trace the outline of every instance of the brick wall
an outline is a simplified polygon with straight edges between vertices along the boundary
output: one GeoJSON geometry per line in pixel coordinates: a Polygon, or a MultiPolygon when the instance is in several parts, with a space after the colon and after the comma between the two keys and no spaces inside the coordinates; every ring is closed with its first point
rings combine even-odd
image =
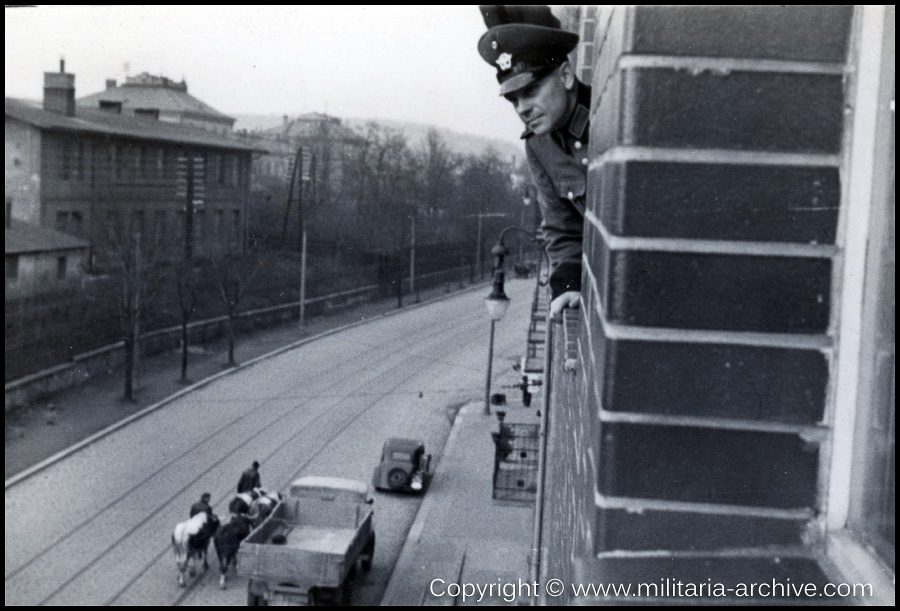
{"type": "MultiPolygon", "coordinates": [[[[660,551],[691,559],[686,574],[705,579],[703,554],[762,557],[755,568],[768,575],[778,563],[774,550],[801,557],[822,545],[823,471],[830,417],[826,408],[830,381],[839,206],[842,186],[840,168],[844,128],[844,76],[853,7],[791,7],[600,7],[595,25],[592,112],[582,320],[579,342],[583,380],[579,408],[559,407],[557,419],[591,418],[590,425],[560,424],[592,431],[597,461],[590,514],[575,521],[592,520],[593,566],[582,570],[621,576],[635,574],[635,559],[658,557],[660,551]]],[[[548,460],[574,460],[559,440],[548,451],[548,460]]],[[[814,566],[801,559],[794,574],[821,577],[814,566]]]]}
{"type": "MultiPolygon", "coordinates": [[[[548,376],[545,371],[545,392],[549,392],[549,406],[546,429],[548,454],[544,479],[544,502],[542,546],[543,550],[539,583],[546,583],[552,577],[571,584],[578,580],[577,569],[579,559],[590,556],[593,549],[594,525],[593,494],[596,465],[596,425],[591,403],[582,400],[584,376],[578,376],[571,364],[577,360],[577,342],[579,323],[577,311],[564,311],[565,320],[552,323],[552,366],[548,376]]],[[[567,595],[553,602],[563,605],[570,603],[572,599],[567,595]]]]}

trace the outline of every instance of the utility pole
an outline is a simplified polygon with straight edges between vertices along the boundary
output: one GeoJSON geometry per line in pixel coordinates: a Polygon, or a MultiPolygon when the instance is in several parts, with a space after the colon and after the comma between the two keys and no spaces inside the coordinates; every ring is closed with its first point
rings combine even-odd
{"type": "Polygon", "coordinates": [[[299,305],[299,323],[301,327],[305,327],[305,307],[306,285],[307,259],[307,235],[305,230],[303,230],[302,235],[301,273],[299,305]]]}
{"type": "MultiPolygon", "coordinates": [[[[303,146],[299,146],[295,155],[294,163],[292,168],[289,189],[284,214],[281,240],[283,249],[287,246],[287,234],[290,208],[293,196],[294,185],[297,180],[301,179],[302,175],[302,160],[303,146]]],[[[302,189],[302,181],[299,189],[302,189]]]]}
{"type": "Polygon", "coordinates": [[[298,171],[300,172],[300,181],[298,187],[298,241],[299,239],[298,248],[302,253],[303,247],[303,236],[305,232],[303,208],[304,198],[304,192],[307,188],[308,180],[308,176],[304,174],[302,154],[300,156],[300,162],[301,166],[298,171]]]}
{"type": "Polygon", "coordinates": [[[411,220],[410,264],[410,293],[411,295],[415,294],[415,302],[419,303],[420,299],[415,287],[415,255],[416,233],[416,221],[415,216],[408,216],[411,220]]]}
{"type": "Polygon", "coordinates": [[[193,225],[194,203],[194,189],[195,175],[193,154],[188,150],[186,162],[186,192],[185,215],[185,262],[191,262],[193,254],[193,225]]]}
{"type": "Polygon", "coordinates": [[[462,218],[467,218],[478,217],[477,243],[476,248],[476,266],[479,271],[480,277],[483,280],[482,257],[481,253],[482,249],[481,240],[482,242],[482,218],[488,218],[505,217],[508,215],[504,213],[481,213],[473,215],[468,215],[462,218]]]}
{"type": "Polygon", "coordinates": [[[307,231],[304,224],[303,203],[304,188],[308,190],[307,195],[314,196],[315,164],[315,154],[310,152],[310,160],[309,173],[306,173],[303,165],[304,161],[303,148],[301,145],[297,158],[299,162],[298,214],[300,239],[301,267],[299,306],[299,323],[301,327],[305,327],[305,305],[307,270],[307,231]]]}
{"type": "Polygon", "coordinates": [[[477,243],[476,252],[476,266],[478,270],[480,280],[483,279],[483,268],[481,260],[482,242],[482,222],[483,214],[479,214],[478,217],[477,243]]]}

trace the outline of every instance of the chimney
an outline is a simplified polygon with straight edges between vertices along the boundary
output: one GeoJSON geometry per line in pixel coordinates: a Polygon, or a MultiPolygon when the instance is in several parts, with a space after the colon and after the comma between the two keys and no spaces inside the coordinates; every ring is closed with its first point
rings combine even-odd
{"type": "Polygon", "coordinates": [[[105,84],[106,82],[106,90],[111,90],[116,88],[117,83],[116,79],[106,79],[105,84]]]}
{"type": "Polygon", "coordinates": [[[75,116],[75,75],[66,73],[64,60],[60,59],[60,69],[58,73],[44,72],[44,91],[43,108],[48,111],[67,116],[75,116]]]}

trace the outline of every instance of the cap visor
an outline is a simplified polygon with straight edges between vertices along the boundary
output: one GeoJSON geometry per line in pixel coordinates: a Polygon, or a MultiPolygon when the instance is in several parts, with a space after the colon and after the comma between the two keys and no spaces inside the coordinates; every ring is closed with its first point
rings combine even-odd
{"type": "Polygon", "coordinates": [[[506,95],[523,88],[527,86],[538,79],[536,73],[528,71],[513,76],[501,83],[500,90],[500,95],[506,95]]]}

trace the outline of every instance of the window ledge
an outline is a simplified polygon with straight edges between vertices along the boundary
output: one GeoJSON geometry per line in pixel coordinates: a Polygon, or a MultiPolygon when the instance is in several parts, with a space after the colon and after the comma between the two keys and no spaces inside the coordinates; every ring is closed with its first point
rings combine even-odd
{"type": "Polygon", "coordinates": [[[835,574],[835,582],[872,584],[873,597],[859,598],[854,602],[863,605],[887,605],[894,606],[895,596],[895,577],[893,571],[889,568],[873,553],[865,547],[846,529],[829,533],[827,540],[827,557],[823,567],[827,571],[835,574]]]}

